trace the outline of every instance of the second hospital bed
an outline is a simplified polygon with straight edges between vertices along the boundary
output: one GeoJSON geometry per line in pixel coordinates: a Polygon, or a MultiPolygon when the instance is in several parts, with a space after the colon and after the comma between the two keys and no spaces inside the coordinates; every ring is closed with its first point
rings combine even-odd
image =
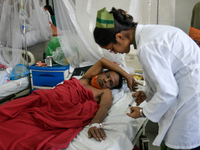
{"type": "MultiPolygon", "coordinates": [[[[5,83],[0,86],[0,103],[5,101],[9,100],[26,95],[27,95],[31,92],[30,91],[29,76],[28,76],[15,80],[11,80],[5,83]]],[[[30,52],[29,51],[27,52],[28,56],[29,66],[33,64],[35,64],[35,59],[34,55],[30,52]]],[[[21,56],[21,60],[20,63],[22,64],[26,64],[26,59],[25,61],[24,56],[21,56]]],[[[19,50],[22,51],[22,55],[25,55],[25,50],[19,50]]]]}

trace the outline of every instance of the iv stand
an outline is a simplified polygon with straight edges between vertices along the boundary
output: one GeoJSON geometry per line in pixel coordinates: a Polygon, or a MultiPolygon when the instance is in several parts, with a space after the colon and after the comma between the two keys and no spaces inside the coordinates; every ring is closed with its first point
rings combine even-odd
{"type": "Polygon", "coordinates": [[[160,7],[160,0],[157,0],[157,24],[159,24],[159,19],[160,7]]]}
{"type": "Polygon", "coordinates": [[[21,0],[21,8],[19,12],[19,16],[22,21],[22,30],[24,38],[24,46],[26,54],[26,58],[27,64],[28,70],[29,68],[28,57],[27,50],[26,35],[26,24],[25,20],[27,17],[26,13],[25,15],[23,0],[21,0]]]}
{"type": "MultiPolygon", "coordinates": [[[[29,68],[28,53],[27,50],[26,35],[26,21],[25,21],[27,17],[26,12],[25,14],[23,0],[21,0],[21,8],[19,12],[19,17],[22,21],[22,30],[24,38],[24,45],[26,58],[27,66],[28,70],[29,68]]],[[[31,86],[30,74],[28,80],[29,78],[29,85],[31,86]]]]}

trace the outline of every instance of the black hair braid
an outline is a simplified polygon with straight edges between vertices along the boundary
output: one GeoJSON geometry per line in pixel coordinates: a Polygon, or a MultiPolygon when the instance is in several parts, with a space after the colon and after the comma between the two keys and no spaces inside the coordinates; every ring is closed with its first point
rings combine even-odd
{"type": "Polygon", "coordinates": [[[133,27],[137,24],[133,22],[133,17],[130,15],[126,13],[127,12],[121,9],[115,9],[114,6],[110,12],[111,13],[113,13],[114,19],[118,21],[120,24],[130,27],[133,27]]]}

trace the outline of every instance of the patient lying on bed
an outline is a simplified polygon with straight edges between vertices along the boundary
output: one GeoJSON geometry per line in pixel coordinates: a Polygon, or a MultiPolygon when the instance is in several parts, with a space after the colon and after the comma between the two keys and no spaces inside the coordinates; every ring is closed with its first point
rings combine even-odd
{"type": "Polygon", "coordinates": [[[116,88],[120,88],[121,78],[118,72],[127,79],[129,88],[133,91],[137,84],[131,75],[128,74],[115,64],[104,58],[99,61],[87,71],[79,81],[75,78],[73,78],[66,80],[61,84],[57,85],[54,89],[45,89],[35,90],[31,95],[11,101],[0,106],[0,149],[6,150],[19,149],[57,149],[66,148],[72,139],[90,122],[90,126],[88,133],[89,138],[93,137],[97,140],[101,140],[107,138],[103,128],[98,128],[100,123],[104,120],[112,103],[112,95],[110,89],[116,88]],[[104,72],[99,74],[103,67],[113,71],[104,72]]]}

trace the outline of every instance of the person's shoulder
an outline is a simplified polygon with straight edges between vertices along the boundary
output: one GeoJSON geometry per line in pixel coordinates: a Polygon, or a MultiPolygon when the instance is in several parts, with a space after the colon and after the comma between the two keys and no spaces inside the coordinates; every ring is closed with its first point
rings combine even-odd
{"type": "Polygon", "coordinates": [[[82,85],[89,85],[91,80],[87,78],[80,78],[79,81],[82,85]]]}

